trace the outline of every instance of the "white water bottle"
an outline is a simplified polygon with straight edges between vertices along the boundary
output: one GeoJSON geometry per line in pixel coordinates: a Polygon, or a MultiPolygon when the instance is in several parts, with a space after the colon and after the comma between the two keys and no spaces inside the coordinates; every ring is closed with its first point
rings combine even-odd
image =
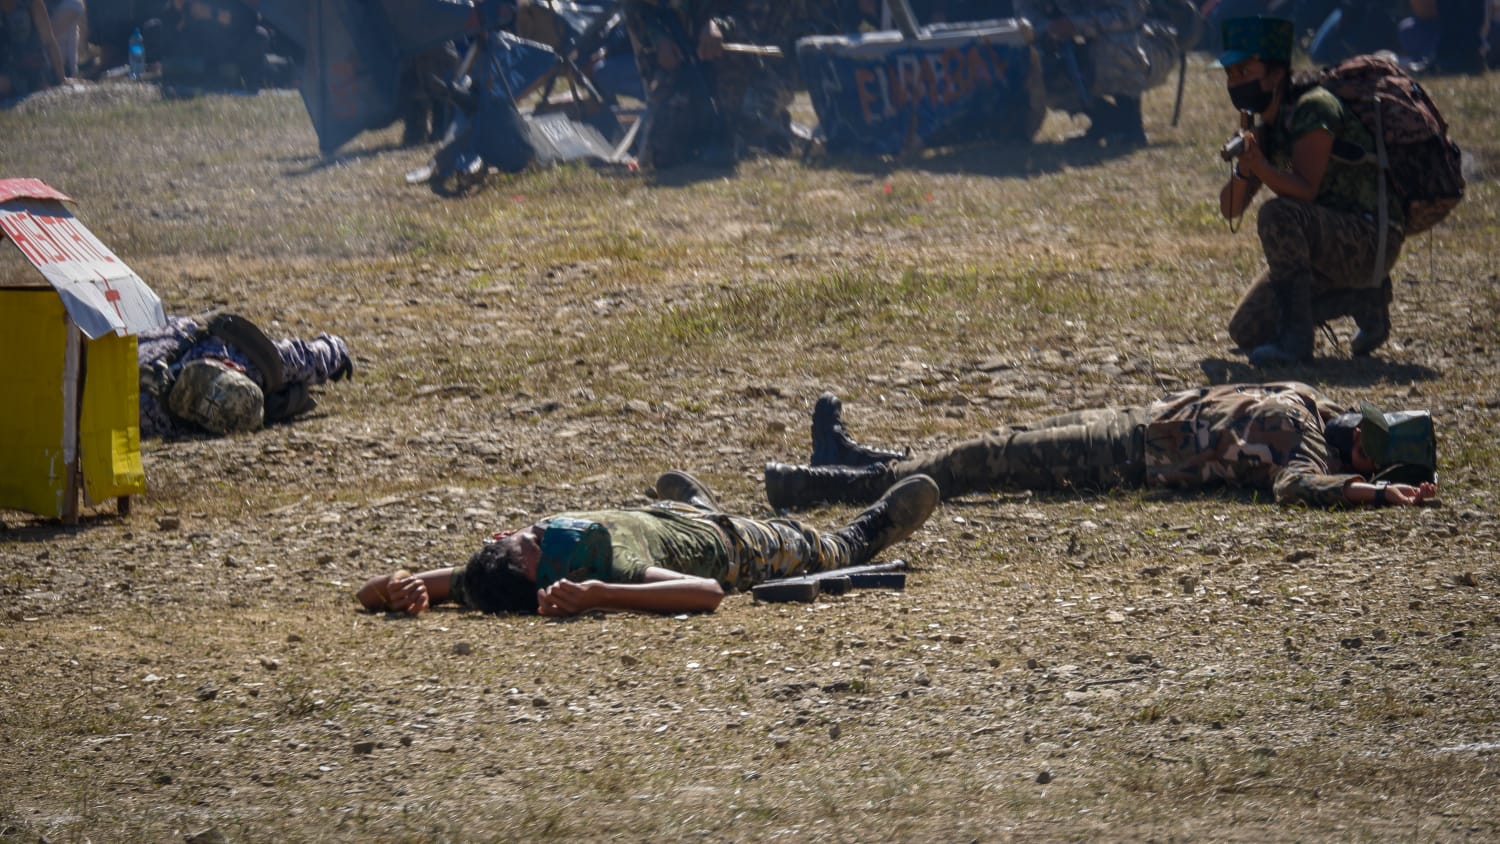
{"type": "Polygon", "coordinates": [[[145,57],[144,40],[140,29],[136,28],[130,38],[128,49],[128,74],[131,79],[138,80],[143,77],[145,69],[145,57]]]}

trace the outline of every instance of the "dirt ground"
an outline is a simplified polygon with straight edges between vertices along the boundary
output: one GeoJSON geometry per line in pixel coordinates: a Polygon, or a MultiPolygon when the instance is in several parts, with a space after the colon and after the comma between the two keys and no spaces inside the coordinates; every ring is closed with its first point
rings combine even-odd
{"type": "MultiPolygon", "coordinates": [[[[1193,67],[1182,126],[1170,127],[1171,91],[1147,97],[1151,147],[1115,157],[1063,147],[1068,118],[1052,115],[1036,147],[953,150],[896,161],[755,160],[726,173],[631,174],[572,167],[491,179],[469,196],[441,198],[401,178],[432,152],[397,148],[398,128],[365,136],[335,159],[321,160],[299,99],[286,94],[166,101],[127,82],[36,99],[0,116],[0,176],[36,176],[79,199],[78,214],[179,313],[229,306],[282,335],[342,334],[358,360],[354,380],[320,389],[312,416],[250,435],[145,443],[149,491],[125,518],[100,505],[76,527],[0,512],[0,841],[529,840],[1494,840],[1500,724],[1495,414],[1500,405],[1498,76],[1429,81],[1471,160],[1470,195],[1447,224],[1408,245],[1398,272],[1393,341],[1370,360],[1349,360],[1347,323],[1298,371],[1255,372],[1234,352],[1222,325],[1261,261],[1251,217],[1236,236],[1217,217],[1218,145],[1233,126],[1217,70],[1193,67]],[[923,450],[1003,423],[1091,405],[1141,403],[1177,386],[1285,378],[1311,381],[1338,398],[1431,409],[1440,426],[1441,503],[1420,509],[1330,512],[1280,508],[1251,493],[976,496],[948,502],[897,555],[914,567],[906,591],[860,591],[808,605],[764,605],[734,594],[711,616],[590,615],[562,622],[440,609],[415,619],[359,613],[351,593],[368,575],[461,563],[490,532],[565,509],[646,502],[656,473],[677,466],[708,480],[728,509],[765,514],[762,463],[807,457],[809,410],[820,391],[838,390],[857,437],[923,450]]],[[[853,511],[828,507],[806,517],[831,528],[853,511]]],[[[31,278],[7,246],[0,278],[31,278]]]]}

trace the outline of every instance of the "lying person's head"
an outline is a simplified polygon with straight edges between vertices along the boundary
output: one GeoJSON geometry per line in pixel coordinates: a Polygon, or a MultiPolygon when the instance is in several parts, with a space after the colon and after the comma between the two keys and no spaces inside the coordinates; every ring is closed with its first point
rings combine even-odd
{"type": "Polygon", "coordinates": [[[1362,402],[1360,411],[1342,414],[1325,424],[1325,441],[1345,468],[1368,477],[1400,483],[1415,484],[1435,481],[1436,461],[1435,433],[1429,411],[1420,410],[1385,413],[1369,402],[1362,402]]]}
{"type": "MultiPolygon", "coordinates": [[[[462,600],[467,606],[488,613],[538,613],[537,588],[533,574],[528,577],[524,541],[508,541],[513,534],[508,534],[493,542],[488,543],[471,557],[463,569],[461,590],[462,600]]],[[[535,572],[535,560],[531,559],[530,569],[535,572]]]]}

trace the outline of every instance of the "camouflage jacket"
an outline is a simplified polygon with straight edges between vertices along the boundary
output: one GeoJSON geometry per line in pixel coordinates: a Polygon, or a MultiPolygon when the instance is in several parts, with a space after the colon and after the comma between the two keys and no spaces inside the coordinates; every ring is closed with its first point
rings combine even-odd
{"type": "Polygon", "coordinates": [[[1324,424],[1345,410],[1309,385],[1296,382],[1264,384],[1228,384],[1189,390],[1166,396],[1149,406],[1145,435],[1145,459],[1148,484],[1171,486],[1201,486],[1217,483],[1272,491],[1278,504],[1303,503],[1327,507],[1343,502],[1343,486],[1361,476],[1342,472],[1338,456],[1329,449],[1324,440],[1324,424]]]}

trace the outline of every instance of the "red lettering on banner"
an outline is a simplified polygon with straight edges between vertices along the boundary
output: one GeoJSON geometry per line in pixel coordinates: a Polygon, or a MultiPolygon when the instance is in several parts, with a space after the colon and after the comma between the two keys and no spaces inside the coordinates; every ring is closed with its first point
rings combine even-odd
{"type": "Polygon", "coordinates": [[[932,105],[952,105],[976,94],[981,88],[1003,83],[1008,65],[993,45],[983,42],[935,53],[897,56],[880,65],[855,68],[853,76],[861,114],[867,125],[891,117],[910,107],[925,103],[932,105]]]}

